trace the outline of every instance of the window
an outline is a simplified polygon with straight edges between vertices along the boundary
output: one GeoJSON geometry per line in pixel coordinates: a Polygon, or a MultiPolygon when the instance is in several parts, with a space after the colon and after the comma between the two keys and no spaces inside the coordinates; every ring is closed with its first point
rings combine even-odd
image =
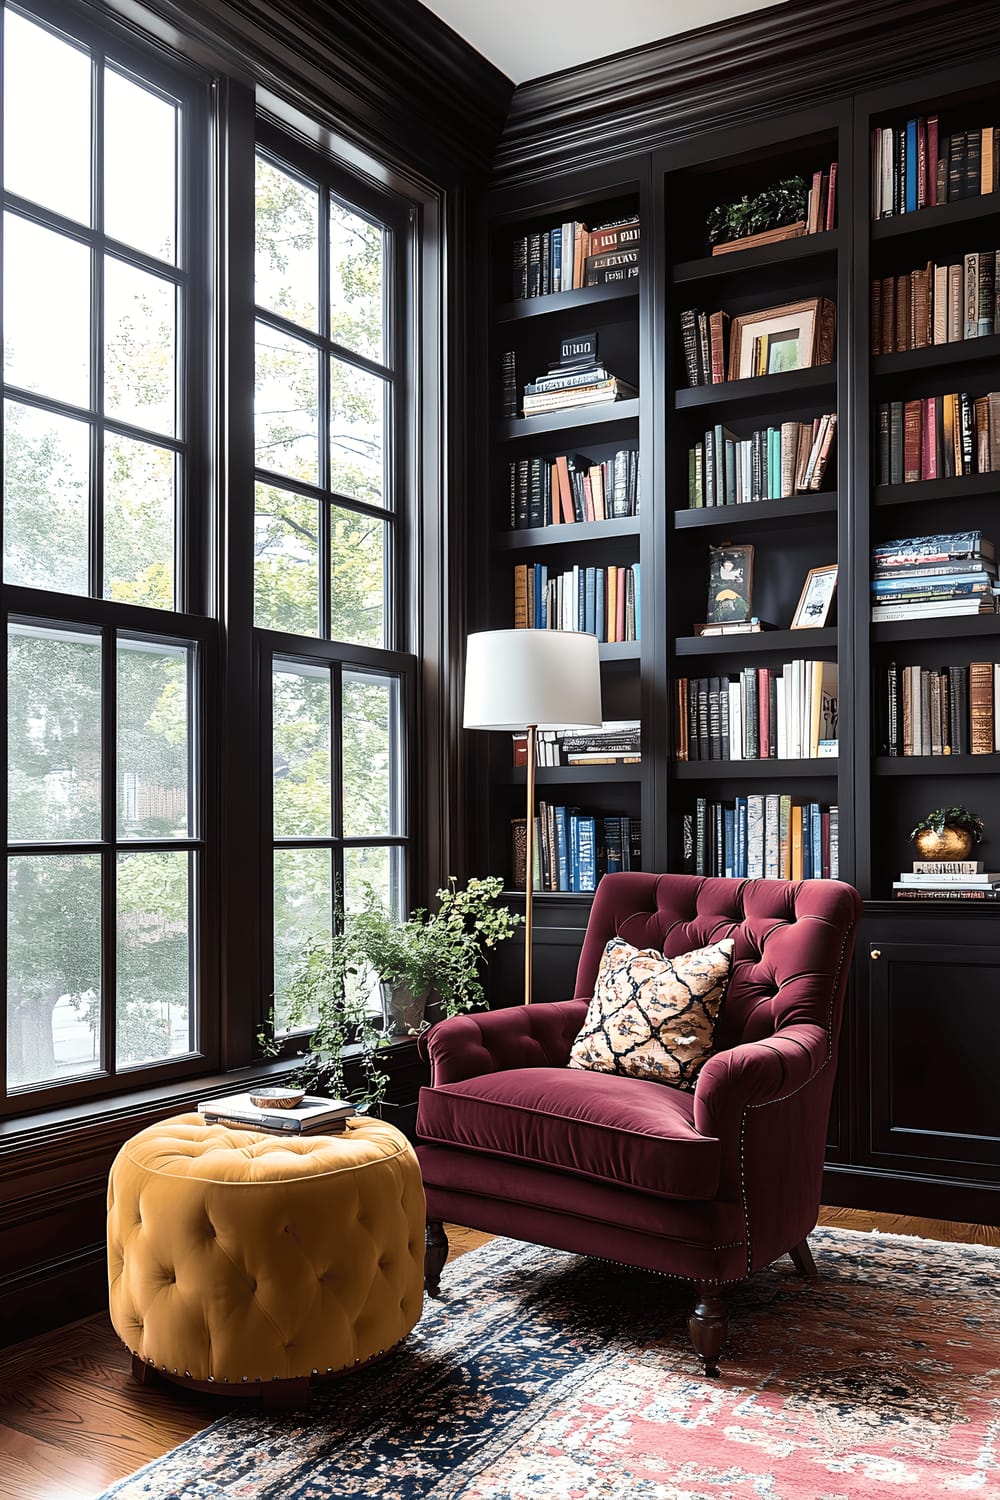
{"type": "Polygon", "coordinates": [[[277,1031],[288,1027],[285,995],[296,964],[309,940],[330,935],[340,909],[357,909],[370,887],[384,905],[400,914],[407,908],[407,813],[404,722],[414,657],[402,651],[397,603],[398,507],[405,436],[396,385],[404,354],[397,331],[402,293],[394,267],[407,227],[388,206],[360,208],[316,161],[288,160],[288,144],[270,135],[256,158],[255,239],[255,491],[254,614],[271,672],[261,696],[271,702],[273,996],[277,1031]]]}

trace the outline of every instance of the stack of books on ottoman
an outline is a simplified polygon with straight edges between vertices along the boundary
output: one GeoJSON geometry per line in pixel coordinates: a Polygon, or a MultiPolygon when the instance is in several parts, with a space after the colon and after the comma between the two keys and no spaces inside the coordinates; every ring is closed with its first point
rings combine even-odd
{"type": "Polygon", "coordinates": [[[287,1134],[335,1134],[345,1131],[347,1120],[356,1116],[357,1110],[350,1102],[307,1095],[304,1090],[285,1086],[200,1101],[197,1108],[207,1124],[217,1124],[235,1128],[287,1134]]]}
{"type": "Polygon", "coordinates": [[[993,543],[977,530],[893,540],[872,548],[872,622],[987,614],[995,612],[997,597],[994,591],[997,577],[993,543]]]}
{"type": "Polygon", "coordinates": [[[906,900],[942,900],[958,902],[983,902],[1000,900],[1000,872],[984,872],[982,860],[922,860],[913,862],[912,872],[902,872],[900,878],[893,883],[896,898],[906,900]]]}
{"type": "Polygon", "coordinates": [[[524,387],[523,414],[528,416],[581,406],[634,398],[639,393],[633,385],[611,373],[599,359],[596,331],[561,339],[560,359],[549,364],[547,371],[524,387]]]}

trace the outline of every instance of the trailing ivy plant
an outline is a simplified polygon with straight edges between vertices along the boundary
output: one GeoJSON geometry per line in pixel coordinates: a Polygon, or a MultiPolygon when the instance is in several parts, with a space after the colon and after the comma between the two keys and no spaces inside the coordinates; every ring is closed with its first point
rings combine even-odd
{"type": "Polygon", "coordinates": [[[709,245],[745,238],[751,235],[804,220],[806,212],[807,191],[804,179],[799,174],[783,179],[753,196],[746,195],[735,202],[719,205],[711,210],[707,219],[707,233],[709,245]]]}
{"type": "Polygon", "coordinates": [[[974,845],[981,843],[984,835],[985,827],[982,817],[961,806],[934,809],[915,825],[908,838],[913,839],[921,832],[930,831],[940,836],[946,825],[969,832],[972,836],[974,845]]]}

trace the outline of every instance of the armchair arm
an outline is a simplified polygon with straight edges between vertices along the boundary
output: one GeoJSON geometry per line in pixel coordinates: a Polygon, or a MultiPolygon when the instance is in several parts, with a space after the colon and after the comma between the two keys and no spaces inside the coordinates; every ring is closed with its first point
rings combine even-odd
{"type": "Polygon", "coordinates": [[[741,1117],[746,1108],[772,1102],[794,1092],[819,1072],[829,1056],[829,1037],[826,1029],[817,1024],[803,1022],[788,1026],[768,1038],[735,1046],[710,1058],[698,1076],[694,1101],[694,1126],[701,1134],[727,1140],[739,1135],[741,1117]]]}
{"type": "Polygon", "coordinates": [[[432,1064],[432,1086],[457,1082],[473,1077],[516,1068],[566,1066],[572,1044],[583,1023],[588,1003],[585,999],[562,1002],[546,1002],[454,1017],[440,1021],[419,1039],[420,1054],[432,1064]]]}

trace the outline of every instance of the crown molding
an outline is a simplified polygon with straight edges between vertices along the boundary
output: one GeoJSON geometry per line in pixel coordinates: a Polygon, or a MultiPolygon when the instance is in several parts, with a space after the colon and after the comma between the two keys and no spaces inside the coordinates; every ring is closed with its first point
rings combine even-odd
{"type": "Polygon", "coordinates": [[[694,131],[732,127],[780,107],[783,112],[895,81],[903,74],[977,58],[1000,47],[1000,8],[973,0],[874,0],[861,7],[853,0],[789,0],[785,3],[517,86],[495,161],[494,186],[505,187],[569,170],[588,168],[675,142],[694,131]]]}

